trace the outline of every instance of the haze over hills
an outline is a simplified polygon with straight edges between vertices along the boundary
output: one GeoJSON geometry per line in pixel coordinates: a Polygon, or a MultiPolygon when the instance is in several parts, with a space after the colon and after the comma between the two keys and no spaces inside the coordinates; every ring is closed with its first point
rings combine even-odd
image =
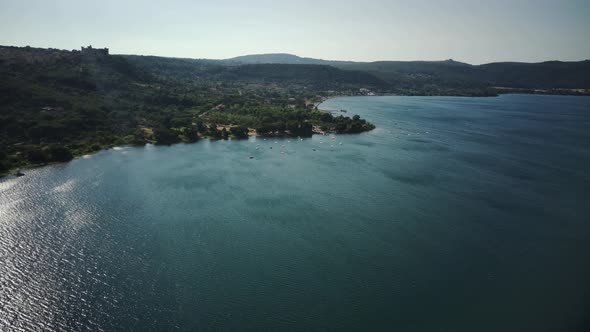
{"type": "Polygon", "coordinates": [[[245,55],[223,60],[224,62],[234,64],[306,64],[329,65],[335,64],[354,63],[351,61],[335,61],[311,58],[304,57],[300,57],[296,55],[284,53],[272,53],[270,54],[265,54],[245,55]]]}
{"type": "MultiPolygon", "coordinates": [[[[153,56],[125,55],[113,55],[128,60],[130,67],[136,67],[145,72],[156,72],[170,74],[176,77],[197,77],[225,81],[239,81],[296,82],[330,90],[339,90],[343,88],[366,87],[379,90],[384,93],[434,95],[479,95],[487,89],[492,88],[527,89],[532,90],[554,90],[559,89],[564,91],[545,91],[545,93],[587,93],[583,91],[565,91],[569,90],[590,89],[590,60],[571,62],[551,61],[536,63],[502,62],[476,65],[455,61],[451,59],[440,61],[385,61],[369,62],[335,61],[302,57],[285,53],[247,55],[223,60],[173,58],[153,56]]],[[[25,59],[52,57],[69,52],[52,49],[8,47],[0,47],[0,61],[8,63],[25,59]]]]}
{"type": "Polygon", "coordinates": [[[356,61],[328,60],[305,57],[301,57],[293,54],[285,53],[270,53],[266,54],[255,54],[239,56],[227,59],[221,60],[226,63],[235,64],[307,64],[330,65],[344,65],[351,64],[396,62],[405,63],[409,62],[422,63],[433,63],[446,62],[461,65],[459,64],[468,65],[467,63],[457,62],[451,59],[442,61],[372,61],[374,62],[356,61]]]}
{"type": "Polygon", "coordinates": [[[301,57],[291,54],[279,53],[277,54],[258,54],[241,56],[221,61],[227,64],[306,64],[327,65],[347,70],[364,71],[392,84],[401,84],[414,89],[424,86],[434,84],[457,88],[462,87],[500,87],[530,89],[590,89],[590,60],[574,62],[550,61],[535,63],[509,62],[500,62],[476,65],[455,61],[451,59],[442,61],[386,61],[368,62],[336,61],[301,57]]]}

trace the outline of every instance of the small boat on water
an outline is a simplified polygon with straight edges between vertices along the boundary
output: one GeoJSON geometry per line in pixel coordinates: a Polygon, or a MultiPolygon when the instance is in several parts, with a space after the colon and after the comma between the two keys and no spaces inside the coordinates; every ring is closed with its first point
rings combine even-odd
{"type": "Polygon", "coordinates": [[[249,156],[249,159],[254,159],[254,156],[250,155],[252,156],[249,156]]]}

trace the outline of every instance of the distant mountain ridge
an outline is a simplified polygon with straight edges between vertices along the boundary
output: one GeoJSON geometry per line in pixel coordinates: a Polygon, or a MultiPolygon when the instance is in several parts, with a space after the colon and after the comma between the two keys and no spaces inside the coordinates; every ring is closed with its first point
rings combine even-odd
{"type": "Polygon", "coordinates": [[[389,60],[367,61],[357,61],[329,60],[306,57],[302,57],[288,53],[264,53],[260,54],[253,54],[238,56],[226,59],[218,60],[210,60],[224,63],[241,64],[318,64],[323,65],[346,64],[436,64],[445,65],[468,66],[476,67],[497,64],[548,64],[579,63],[590,62],[590,59],[575,61],[569,61],[551,60],[536,62],[499,61],[476,65],[454,60],[455,59],[437,60],[389,60]]]}
{"type": "MultiPolygon", "coordinates": [[[[303,82],[335,90],[335,86],[344,84],[349,88],[353,85],[377,88],[384,93],[416,95],[472,95],[476,90],[487,95],[496,93],[488,89],[505,92],[516,88],[519,92],[540,93],[590,94],[590,60],[573,62],[549,61],[536,63],[502,62],[474,65],[453,60],[431,61],[389,61],[361,62],[328,60],[302,57],[286,53],[246,55],[223,60],[177,58],[150,56],[128,55],[119,55],[145,71],[170,74],[186,77],[193,75],[203,78],[225,80],[244,80],[284,82],[303,82]]],[[[7,47],[0,46],[0,65],[40,58],[48,61],[67,55],[69,51],[50,49],[7,47]]]]}
{"type": "Polygon", "coordinates": [[[511,62],[499,62],[477,65],[460,62],[451,59],[439,61],[385,61],[363,62],[327,60],[301,57],[292,54],[280,53],[273,54],[258,54],[241,56],[220,61],[221,64],[232,65],[288,64],[293,65],[323,65],[330,66],[345,70],[352,70],[368,73],[400,89],[401,93],[413,94],[418,91],[429,93],[438,91],[442,88],[455,89],[501,87],[524,89],[590,89],[590,60],[567,62],[555,60],[535,63],[511,62]]]}
{"type": "Polygon", "coordinates": [[[270,53],[266,54],[255,54],[239,56],[218,61],[228,64],[305,64],[326,65],[339,66],[359,64],[376,63],[434,63],[450,65],[459,65],[472,66],[469,64],[456,61],[452,59],[445,60],[421,61],[391,61],[387,60],[367,62],[357,61],[329,60],[305,57],[301,57],[293,54],[285,53],[270,53]]]}
{"type": "Polygon", "coordinates": [[[257,54],[240,56],[220,61],[231,64],[308,64],[323,65],[346,64],[355,63],[352,61],[345,61],[327,60],[304,57],[300,57],[296,55],[285,53],[271,53],[267,54],[257,54]]]}

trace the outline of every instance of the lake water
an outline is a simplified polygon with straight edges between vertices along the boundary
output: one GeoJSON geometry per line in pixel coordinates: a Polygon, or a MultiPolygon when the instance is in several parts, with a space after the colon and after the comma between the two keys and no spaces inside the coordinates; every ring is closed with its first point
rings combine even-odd
{"type": "Polygon", "coordinates": [[[496,98],[417,97],[356,97],[329,100],[321,107],[360,115],[378,126],[374,131],[357,135],[319,136],[303,139],[252,139],[248,141],[203,141],[189,145],[113,149],[64,164],[27,171],[25,178],[6,178],[0,181],[0,330],[184,330],[229,330],[502,331],[574,331],[589,328],[590,293],[590,98],[549,96],[506,95],[496,98]]]}

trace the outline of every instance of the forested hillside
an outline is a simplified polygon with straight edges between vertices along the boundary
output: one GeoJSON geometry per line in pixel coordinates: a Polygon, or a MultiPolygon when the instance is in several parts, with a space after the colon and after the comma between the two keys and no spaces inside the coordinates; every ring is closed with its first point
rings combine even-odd
{"type": "Polygon", "coordinates": [[[343,70],[325,66],[307,66],[297,67],[282,65],[225,66],[213,61],[111,55],[47,49],[0,47],[0,173],[20,165],[69,160],[73,157],[115,145],[126,144],[193,142],[204,137],[217,139],[246,137],[251,134],[309,136],[315,131],[330,131],[342,133],[353,133],[372,129],[373,125],[357,117],[352,118],[321,113],[314,107],[321,99],[325,89],[331,89],[333,94],[355,94],[363,87],[378,88],[384,83],[370,74],[343,70]]]}

